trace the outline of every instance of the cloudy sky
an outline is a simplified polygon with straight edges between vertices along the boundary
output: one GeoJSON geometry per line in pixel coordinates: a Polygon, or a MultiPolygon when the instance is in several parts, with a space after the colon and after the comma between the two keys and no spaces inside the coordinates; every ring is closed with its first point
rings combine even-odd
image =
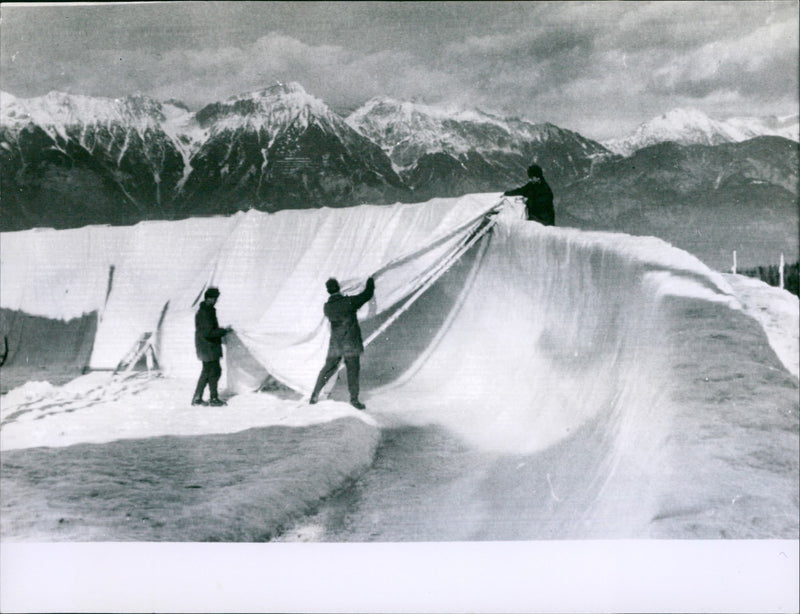
{"type": "Polygon", "coordinates": [[[798,1],[758,1],[750,2],[276,2],[215,2],[40,5],[3,3],[0,9],[0,88],[21,98],[41,95],[53,90],[98,96],[118,97],[139,92],[161,99],[177,98],[193,108],[280,81],[295,81],[343,114],[375,96],[463,106],[557,124],[596,139],[623,136],[640,123],[675,107],[694,107],[720,118],[736,115],[786,115],[798,112],[798,1]]]}

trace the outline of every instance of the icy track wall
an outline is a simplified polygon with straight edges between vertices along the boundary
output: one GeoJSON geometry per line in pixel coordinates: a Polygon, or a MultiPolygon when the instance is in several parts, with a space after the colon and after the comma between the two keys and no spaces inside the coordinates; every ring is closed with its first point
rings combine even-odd
{"type": "Polygon", "coordinates": [[[409,311],[387,335],[386,346],[367,349],[365,372],[374,386],[368,404],[417,425],[439,424],[500,460],[485,481],[495,492],[492,517],[524,515],[530,519],[521,538],[696,537],[797,537],[797,385],[775,357],[757,323],[742,313],[725,280],[688,254],[653,238],[553,228],[512,220],[498,222],[483,253],[479,249],[432,289],[453,304],[433,328],[425,325],[430,303],[409,311]],[[417,345],[413,330],[431,338],[405,375],[384,386],[370,371],[381,358],[417,345]]]}
{"type": "MultiPolygon", "coordinates": [[[[431,343],[403,378],[373,392],[400,411],[403,406],[421,408],[416,418],[429,421],[433,415],[470,440],[489,450],[528,453],[547,448],[601,415],[613,420],[620,429],[626,421],[647,426],[637,434],[639,446],[645,437],[658,431],[663,379],[670,377],[663,362],[663,345],[666,341],[660,308],[662,297],[676,292],[736,306],[725,281],[689,255],[656,239],[555,228],[502,219],[488,238],[488,249],[470,254],[469,272],[443,277],[439,284],[456,286],[442,292],[447,295],[460,294],[438,331],[421,330],[422,334],[432,334],[431,343]]],[[[414,328],[414,311],[399,320],[396,326],[414,328]]]]}
{"type": "MultiPolygon", "coordinates": [[[[742,313],[725,280],[687,253],[652,238],[544,227],[519,219],[519,209],[508,205],[497,217],[497,225],[368,346],[362,365],[362,386],[370,411],[404,423],[441,425],[508,467],[486,476],[486,484],[507,484],[491,500],[518,515],[512,496],[533,499],[528,526],[542,529],[521,538],[614,536],[797,537],[797,381],[780,365],[758,323],[742,313]]],[[[124,228],[92,227],[68,231],[39,230],[3,234],[0,240],[1,307],[28,316],[67,321],[95,313],[99,320],[92,361],[112,369],[142,332],[157,330],[160,356],[175,374],[196,377],[198,367],[193,348],[193,312],[206,284],[217,283],[224,293],[218,306],[221,323],[232,323],[252,362],[267,372],[273,359],[281,375],[308,387],[323,361],[327,342],[321,310],[325,278],[336,274],[351,293],[372,273],[377,276],[376,298],[361,313],[365,335],[377,330],[470,235],[500,196],[489,194],[403,205],[265,214],[250,211],[229,217],[146,223],[124,228]]],[[[347,393],[341,384],[333,396],[347,393]]]]}

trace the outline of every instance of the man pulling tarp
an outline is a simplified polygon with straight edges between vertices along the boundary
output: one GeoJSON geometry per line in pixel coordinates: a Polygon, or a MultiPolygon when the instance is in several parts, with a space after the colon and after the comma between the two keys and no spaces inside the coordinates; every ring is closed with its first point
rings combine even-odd
{"type": "Polygon", "coordinates": [[[227,404],[218,397],[218,384],[221,374],[220,360],[223,354],[222,349],[222,339],[233,330],[229,327],[221,328],[218,322],[215,305],[221,293],[216,287],[209,287],[204,294],[204,299],[197,310],[195,318],[195,345],[198,359],[202,362],[202,368],[192,400],[192,405],[202,405],[221,406],[227,404]],[[207,384],[210,397],[208,404],[203,399],[203,394],[207,384]]]}
{"type": "MultiPolygon", "coordinates": [[[[95,312],[97,320],[88,366],[94,370],[114,370],[141,336],[149,332],[162,374],[197,380],[199,370],[194,342],[194,316],[204,291],[212,285],[225,293],[216,308],[220,322],[233,327],[237,334],[227,335],[225,385],[232,393],[258,389],[267,376],[302,395],[310,395],[327,354],[330,328],[319,306],[328,299],[324,283],[330,277],[338,279],[345,294],[356,294],[353,281],[373,277],[380,290],[361,314],[365,319],[390,318],[452,264],[484,227],[485,217],[503,203],[498,192],[410,203],[307,210],[284,210],[274,213],[251,210],[231,216],[145,222],[131,227],[89,227],[64,231],[38,230],[3,234],[0,278],[4,279],[0,307],[37,316],[67,321],[95,312]],[[108,273],[114,267],[113,284],[108,273]]],[[[8,336],[12,348],[4,369],[12,362],[13,338],[8,336]]]]}
{"type": "Polygon", "coordinates": [[[523,196],[526,204],[527,219],[539,222],[547,226],[555,226],[555,216],[553,202],[553,192],[545,180],[542,168],[533,163],[527,170],[530,181],[521,187],[504,192],[504,196],[523,196]]]}
{"type": "Polygon", "coordinates": [[[357,295],[347,297],[341,293],[339,283],[336,279],[332,278],[326,282],[326,288],[330,296],[324,307],[324,314],[330,322],[331,330],[329,345],[326,361],[319,374],[309,402],[315,404],[321,391],[327,382],[336,372],[342,359],[345,361],[351,405],[362,411],[366,407],[359,399],[360,355],[364,350],[361,332],[357,317],[358,310],[373,297],[375,285],[371,276],[367,281],[365,290],[357,295]]]}
{"type": "Polygon", "coordinates": [[[257,228],[241,227],[230,239],[231,248],[225,250],[215,268],[213,280],[233,299],[225,305],[236,305],[235,311],[220,314],[236,329],[236,352],[228,351],[228,388],[243,393],[266,375],[310,399],[321,369],[328,359],[331,323],[318,307],[331,296],[324,288],[327,278],[337,279],[345,296],[363,291],[356,280],[374,278],[381,291],[362,307],[361,320],[370,320],[392,312],[381,326],[391,325],[391,319],[459,259],[460,255],[492,225],[485,217],[502,203],[498,193],[391,206],[363,206],[341,210],[293,211],[267,216],[257,228]],[[283,216],[294,218],[285,228],[275,228],[283,216]],[[243,365],[252,365],[254,370],[243,372],[243,365]]]}

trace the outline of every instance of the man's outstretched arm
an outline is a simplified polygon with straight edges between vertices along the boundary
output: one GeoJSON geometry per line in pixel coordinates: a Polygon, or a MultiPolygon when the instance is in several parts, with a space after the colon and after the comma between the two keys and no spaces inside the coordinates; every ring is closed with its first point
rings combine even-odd
{"type": "Polygon", "coordinates": [[[521,187],[504,192],[505,197],[506,196],[517,196],[524,195],[526,186],[521,186],[521,187]]]}
{"type": "Polygon", "coordinates": [[[374,294],[374,280],[371,276],[367,281],[365,290],[361,293],[353,297],[353,299],[356,309],[360,308],[364,304],[370,300],[374,294]]]}

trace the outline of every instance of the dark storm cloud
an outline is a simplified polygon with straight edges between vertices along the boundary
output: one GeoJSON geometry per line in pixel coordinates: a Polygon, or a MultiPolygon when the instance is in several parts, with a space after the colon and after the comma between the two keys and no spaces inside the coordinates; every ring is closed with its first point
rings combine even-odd
{"type": "Polygon", "coordinates": [[[696,106],[711,114],[734,111],[739,115],[797,111],[798,2],[782,2],[281,2],[275,3],[209,2],[37,7],[3,5],[0,44],[0,85],[18,97],[41,95],[53,89],[92,95],[121,96],[138,91],[155,97],[183,99],[193,107],[280,81],[298,81],[311,93],[339,109],[351,109],[378,94],[437,103],[453,103],[555,123],[601,138],[678,106],[696,106]]]}

